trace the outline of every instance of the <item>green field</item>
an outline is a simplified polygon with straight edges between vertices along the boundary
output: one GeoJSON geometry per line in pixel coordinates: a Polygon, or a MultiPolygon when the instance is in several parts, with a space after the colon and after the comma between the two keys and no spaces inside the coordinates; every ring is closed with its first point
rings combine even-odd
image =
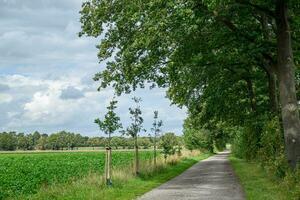
{"type": "MultiPolygon", "coordinates": [[[[104,168],[104,162],[105,152],[59,152],[61,153],[50,152],[46,153],[34,153],[0,154],[0,199],[3,199],[7,197],[15,197],[21,194],[32,194],[37,192],[41,186],[46,186],[55,183],[65,183],[71,180],[82,177],[92,172],[103,172],[104,168]]],[[[114,166],[129,165],[132,161],[134,156],[133,152],[113,152],[112,161],[114,166]]],[[[142,160],[151,158],[152,152],[140,152],[140,157],[142,160]]]]}

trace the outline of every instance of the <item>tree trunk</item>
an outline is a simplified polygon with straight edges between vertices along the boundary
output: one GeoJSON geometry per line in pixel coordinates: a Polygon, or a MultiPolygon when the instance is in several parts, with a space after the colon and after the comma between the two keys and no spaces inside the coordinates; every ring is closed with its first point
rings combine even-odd
{"type": "Polygon", "coordinates": [[[154,165],[156,168],[156,134],[155,132],[154,141],[154,165]]]}
{"type": "Polygon", "coordinates": [[[280,100],[282,117],[285,139],[285,144],[287,157],[289,164],[294,170],[296,166],[300,159],[300,124],[298,108],[296,96],[295,81],[294,65],[292,48],[291,43],[291,38],[288,19],[288,13],[287,2],[284,0],[276,0],[276,18],[277,32],[278,64],[277,68],[279,82],[280,100]]]}
{"type": "Polygon", "coordinates": [[[137,135],[135,138],[135,175],[138,175],[139,173],[139,159],[138,150],[138,146],[137,135]]]}
{"type": "MultiPolygon", "coordinates": [[[[278,116],[279,115],[278,110],[278,106],[277,87],[276,74],[274,70],[275,67],[273,66],[276,64],[269,60],[265,60],[262,68],[264,69],[267,75],[268,81],[269,102],[270,106],[270,110],[273,114],[278,116]]],[[[270,41],[271,41],[271,34],[270,29],[268,23],[268,19],[266,15],[267,14],[261,13],[261,21],[264,38],[265,40],[270,41]]]]}
{"type": "Polygon", "coordinates": [[[268,88],[269,94],[270,108],[271,112],[278,116],[278,102],[277,91],[277,87],[276,74],[273,72],[268,72],[268,88]]]}
{"type": "Polygon", "coordinates": [[[112,184],[111,176],[112,174],[112,156],[110,142],[111,144],[111,135],[109,132],[108,145],[106,148],[106,155],[105,168],[105,172],[106,184],[107,186],[111,186],[112,184]]]}
{"type": "Polygon", "coordinates": [[[246,78],[245,80],[246,80],[248,92],[250,102],[251,108],[252,111],[255,112],[257,111],[255,96],[255,95],[252,82],[250,78],[246,78]]]}

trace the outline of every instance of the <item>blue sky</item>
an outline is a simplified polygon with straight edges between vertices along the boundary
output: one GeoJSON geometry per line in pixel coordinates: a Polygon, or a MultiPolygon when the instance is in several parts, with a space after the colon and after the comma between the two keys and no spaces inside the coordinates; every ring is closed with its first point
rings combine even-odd
{"type": "MultiPolygon", "coordinates": [[[[80,31],[79,12],[82,0],[0,0],[0,131],[15,131],[29,133],[37,130],[41,132],[48,133],[64,130],[78,132],[84,135],[95,136],[100,134],[97,126],[93,122],[95,118],[103,116],[106,107],[113,95],[113,90],[109,88],[101,92],[96,91],[98,83],[92,80],[93,75],[104,68],[104,64],[99,64],[97,57],[97,50],[95,46],[101,40],[93,38],[79,38],[76,34],[80,31]]],[[[153,111],[158,110],[160,116],[164,123],[163,131],[171,131],[181,135],[183,121],[186,116],[186,111],[170,105],[170,101],[165,98],[165,89],[140,89],[131,94],[118,97],[119,102],[117,111],[124,126],[128,125],[129,118],[128,109],[132,104],[131,96],[142,96],[143,115],[145,122],[145,128],[149,130],[151,126],[153,117],[153,111]]]]}

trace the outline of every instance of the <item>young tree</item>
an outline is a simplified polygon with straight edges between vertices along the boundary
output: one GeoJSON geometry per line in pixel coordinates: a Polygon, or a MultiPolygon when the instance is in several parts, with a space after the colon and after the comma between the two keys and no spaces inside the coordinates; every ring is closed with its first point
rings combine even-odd
{"type": "Polygon", "coordinates": [[[176,150],[175,147],[178,143],[177,138],[174,133],[165,133],[161,138],[161,145],[163,149],[162,153],[163,153],[165,160],[166,162],[167,157],[171,155],[174,155],[176,150]]]}
{"type": "Polygon", "coordinates": [[[134,139],[135,157],[135,175],[138,175],[139,173],[139,164],[138,145],[138,134],[141,130],[142,129],[143,119],[141,115],[142,113],[139,103],[141,102],[141,98],[134,97],[133,100],[135,103],[136,104],[134,108],[129,108],[130,113],[131,117],[130,118],[132,121],[131,125],[127,128],[125,132],[129,135],[134,139]]]}
{"type": "Polygon", "coordinates": [[[182,155],[182,151],[184,143],[183,137],[181,136],[177,136],[177,145],[176,152],[178,156],[181,156],[182,155]]]}
{"type": "Polygon", "coordinates": [[[151,129],[154,135],[153,141],[154,147],[154,164],[156,167],[157,153],[157,138],[158,138],[161,131],[162,124],[163,126],[162,120],[158,120],[158,111],[154,111],[154,118],[153,127],[151,129]]]}
{"type": "Polygon", "coordinates": [[[121,128],[122,128],[122,126],[120,122],[120,118],[118,117],[114,111],[116,108],[117,101],[113,99],[107,108],[107,112],[105,115],[103,120],[98,119],[100,118],[95,119],[95,123],[99,125],[100,130],[104,132],[104,133],[108,135],[108,143],[106,149],[106,160],[105,169],[106,183],[107,185],[111,185],[112,184],[111,179],[111,160],[112,162],[111,153],[111,135],[116,131],[121,128]]]}

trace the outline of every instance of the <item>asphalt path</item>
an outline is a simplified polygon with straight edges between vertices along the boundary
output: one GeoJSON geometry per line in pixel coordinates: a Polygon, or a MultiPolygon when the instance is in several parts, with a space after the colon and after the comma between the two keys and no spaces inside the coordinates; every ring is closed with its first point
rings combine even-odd
{"type": "Polygon", "coordinates": [[[196,164],[184,172],[180,175],[176,177],[138,198],[138,200],[244,200],[246,199],[242,188],[237,177],[235,175],[228,159],[229,154],[228,150],[217,154],[196,164]]]}

